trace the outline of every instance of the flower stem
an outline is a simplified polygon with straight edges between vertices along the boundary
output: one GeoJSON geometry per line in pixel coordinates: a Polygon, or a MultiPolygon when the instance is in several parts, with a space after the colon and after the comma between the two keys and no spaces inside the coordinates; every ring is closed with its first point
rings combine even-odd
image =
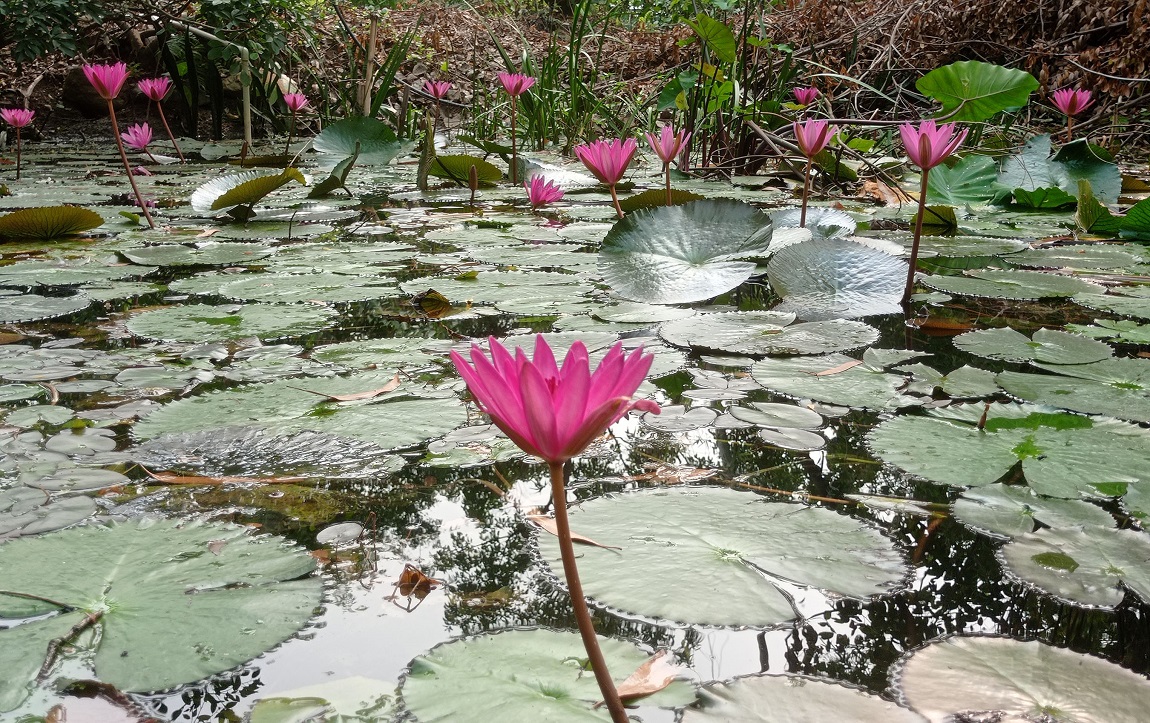
{"type": "Polygon", "coordinates": [[[108,103],[109,115],[111,120],[113,136],[116,141],[119,152],[127,175],[131,186],[141,210],[151,229],[155,229],[156,226],[148,210],[145,202],[138,188],[126,153],[123,144],[114,110],[113,101],[109,98],[108,103]]]}
{"type": "Polygon", "coordinates": [[[925,213],[927,192],[928,169],[922,169],[921,184],[917,217],[916,220],[906,285],[903,296],[902,302],[904,306],[908,303],[912,292],[916,270],[920,241],[925,213]]]}
{"type": "Polygon", "coordinates": [[[512,151],[512,159],[510,171],[510,179],[513,184],[517,182],[517,154],[516,131],[517,96],[512,96],[511,115],[511,129],[512,151]]]}
{"type": "Polygon", "coordinates": [[[805,221],[807,212],[808,198],[810,185],[810,181],[813,159],[808,158],[804,173],[804,183],[801,207],[800,222],[800,227],[805,229],[805,221]]]}
{"type": "Polygon", "coordinates": [[[557,530],[565,578],[581,637],[597,682],[614,723],[627,723],[629,719],[614,684],[599,646],[592,619],[587,607],[578,573],[567,513],[563,462],[549,462],[552,492],[557,530]]]}
{"type": "Polygon", "coordinates": [[[1067,135],[1066,142],[1070,143],[1072,140],[1073,116],[1068,114],[1067,119],[1067,135]]]}
{"type": "Polygon", "coordinates": [[[294,133],[295,121],[295,113],[296,112],[292,111],[289,124],[289,132],[287,140],[285,147],[284,156],[289,155],[290,151],[290,144],[294,133]]]}
{"type": "Polygon", "coordinates": [[[176,151],[181,163],[187,163],[178,144],[170,128],[160,102],[157,102],[157,106],[162,123],[169,138],[172,142],[175,150],[176,151]]]}
{"type": "Polygon", "coordinates": [[[624,213],[621,208],[616,189],[614,184],[612,184],[608,187],[619,219],[624,219],[624,213]]]}
{"type": "Polygon", "coordinates": [[[666,206],[672,206],[672,194],[670,168],[670,162],[664,163],[664,172],[666,180],[666,206]]]}
{"type": "Polygon", "coordinates": [[[16,180],[20,180],[21,176],[21,130],[18,126],[15,130],[16,132],[16,153],[17,159],[16,180]]]}

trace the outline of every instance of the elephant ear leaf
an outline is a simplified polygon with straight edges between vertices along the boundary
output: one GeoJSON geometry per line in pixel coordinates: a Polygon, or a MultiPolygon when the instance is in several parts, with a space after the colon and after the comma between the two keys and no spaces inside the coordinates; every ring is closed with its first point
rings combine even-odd
{"type": "Polygon", "coordinates": [[[94,211],[74,206],[58,206],[23,209],[0,217],[0,238],[16,238],[40,240],[47,240],[72,235],[101,226],[104,222],[102,217],[94,211]]]}
{"type": "Polygon", "coordinates": [[[265,174],[259,171],[252,171],[219,177],[201,186],[192,194],[191,203],[194,210],[204,212],[231,208],[237,206],[251,206],[261,200],[269,194],[294,180],[306,186],[307,180],[298,169],[289,167],[277,174],[265,174]]]}
{"type": "Polygon", "coordinates": [[[947,117],[947,121],[970,122],[982,122],[1003,111],[1024,106],[1028,102],[1030,94],[1039,87],[1038,81],[1030,74],[1024,71],[978,61],[962,61],[935,69],[921,78],[915,85],[921,93],[943,104],[941,114],[947,117]]]}

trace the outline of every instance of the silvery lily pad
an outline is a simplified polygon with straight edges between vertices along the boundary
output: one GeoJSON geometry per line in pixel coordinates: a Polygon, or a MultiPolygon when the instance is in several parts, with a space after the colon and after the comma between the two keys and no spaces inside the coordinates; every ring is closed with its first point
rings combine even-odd
{"type": "Polygon", "coordinates": [[[727,200],[703,200],[677,206],[643,209],[627,216],[614,225],[603,242],[600,252],[599,271],[615,293],[625,298],[646,303],[675,304],[706,300],[733,289],[755,273],[755,263],[743,259],[765,255],[769,246],[772,229],[770,218],[748,204],[727,200]]]}
{"type": "Polygon", "coordinates": [[[1059,529],[1083,526],[1110,528],[1114,526],[1114,518],[1102,508],[1084,500],[1051,498],[1038,495],[1026,486],[994,485],[966,490],[953,506],[953,516],[967,526],[984,533],[1003,538],[1008,538],[1033,532],[1038,521],[1047,527],[1059,529]]]}
{"type": "Polygon", "coordinates": [[[142,312],[134,315],[126,323],[127,329],[137,336],[165,341],[206,342],[257,337],[264,340],[270,340],[301,336],[326,328],[334,321],[335,314],[329,309],[311,306],[288,306],[265,304],[251,304],[239,306],[216,306],[192,304],[142,312]]]}
{"type": "Polygon", "coordinates": [[[717,416],[717,412],[707,407],[693,407],[688,409],[682,405],[672,405],[662,407],[658,415],[647,413],[642,416],[643,423],[650,428],[666,432],[684,432],[703,428],[712,424],[717,416]]]}
{"type": "Polygon", "coordinates": [[[935,289],[955,294],[1003,299],[1028,300],[1056,297],[1069,297],[1079,294],[1101,295],[1104,291],[1104,287],[1081,279],[1031,271],[981,270],[968,272],[967,276],[929,276],[922,278],[922,282],[935,289]]]}
{"type": "MultiPolygon", "coordinates": [[[[585,592],[600,604],[649,617],[695,624],[768,626],[785,622],[796,617],[790,601],[772,581],[778,579],[859,599],[884,594],[899,585],[907,569],[892,542],[866,524],[824,509],[771,502],[752,494],[716,488],[681,489],[629,494],[612,499],[595,499],[571,511],[572,528],[603,545],[619,546],[620,550],[583,546],[579,566],[585,592]]],[[[538,538],[543,559],[555,570],[559,564],[558,545],[550,535],[538,538]]]]}
{"type": "Polygon", "coordinates": [[[796,313],[800,319],[811,320],[850,318],[881,314],[902,313],[900,303],[906,280],[907,262],[886,253],[843,239],[810,240],[785,248],[774,255],[768,266],[767,275],[772,288],[784,300],[774,310],[796,313]]]}
{"type": "Polygon", "coordinates": [[[752,375],[757,382],[767,389],[793,397],[811,399],[837,405],[876,410],[889,410],[922,404],[924,399],[905,395],[901,391],[908,381],[904,375],[871,368],[864,364],[853,364],[859,360],[840,354],[784,359],[769,358],[756,363],[752,368],[752,375]]]}
{"type": "Polygon", "coordinates": [[[934,723],[955,720],[955,715],[974,716],[972,720],[1028,720],[1038,712],[1054,720],[1081,723],[1141,723],[1150,707],[1150,685],[1144,677],[1111,662],[1034,641],[1025,642],[998,637],[956,636],[933,642],[911,653],[902,665],[897,667],[893,683],[903,700],[934,723]]]}
{"type": "MultiPolygon", "coordinates": [[[[96,513],[96,502],[90,497],[83,496],[54,499],[45,491],[28,487],[14,487],[0,491],[0,541],[24,535],[34,535],[53,531],[71,526],[96,513]]],[[[0,695],[0,710],[3,710],[3,695],[0,695]]]]}
{"type": "Polygon", "coordinates": [[[731,406],[728,411],[731,415],[740,420],[759,427],[776,428],[791,428],[813,430],[820,428],[824,422],[822,416],[811,410],[791,404],[761,403],[756,402],[746,406],[731,406]]]}
{"type": "Polygon", "coordinates": [[[786,675],[756,675],[708,685],[700,690],[700,702],[684,711],[680,723],[819,723],[827,721],[842,723],[925,723],[925,719],[912,711],[868,692],[864,689],[829,679],[790,674],[786,675]]]}
{"type": "Polygon", "coordinates": [[[356,302],[401,296],[401,292],[391,279],[381,279],[362,276],[350,276],[328,273],[290,274],[273,274],[263,273],[246,275],[238,280],[222,284],[219,289],[219,295],[232,300],[246,302],[258,302],[280,304],[356,302]]]}
{"type": "Polygon", "coordinates": [[[167,244],[139,247],[120,251],[124,256],[134,263],[162,267],[202,265],[206,266],[246,264],[262,259],[273,253],[272,248],[258,244],[208,242],[203,244],[192,245],[178,244],[167,244]]]}
{"type": "Polygon", "coordinates": [[[968,332],[957,336],[953,340],[956,347],[970,353],[992,359],[1015,362],[1034,361],[1056,364],[1081,364],[1099,361],[1113,356],[1113,349],[1104,343],[1077,335],[1057,330],[1041,329],[1034,332],[1032,339],[1008,327],[968,332]]]}
{"type": "MultiPolygon", "coordinates": [[[[853,234],[857,228],[857,223],[852,215],[837,209],[812,206],[807,209],[805,228],[810,231],[813,240],[824,240],[834,238],[844,238],[853,234]]],[[[800,229],[801,208],[787,208],[771,212],[770,217],[776,229],[800,229]]]]}
{"type": "Polygon", "coordinates": [[[769,428],[758,431],[758,437],[773,446],[794,451],[814,451],[819,450],[826,446],[827,440],[817,433],[802,429],[784,428],[769,428]]]}
{"type": "Polygon", "coordinates": [[[1028,249],[1009,258],[1010,262],[1022,266],[1048,268],[1102,269],[1119,269],[1128,267],[1140,262],[1141,258],[1120,249],[1087,245],[1068,245],[1038,249],[1028,249]]]}
{"type": "Polygon", "coordinates": [[[1000,551],[1007,570],[1023,580],[1062,599],[1090,606],[1113,607],[1122,601],[1127,590],[1145,602],[1150,600],[1150,536],[1134,530],[1101,529],[1093,528],[1046,529],[1017,536],[1000,551]]]}
{"type": "Polygon", "coordinates": [[[788,355],[821,354],[864,347],[878,340],[878,330],[863,323],[844,319],[789,325],[794,315],[775,311],[761,312],[724,312],[701,315],[665,324],[660,330],[660,336],[673,345],[733,354],[754,355],[788,355]]]}
{"type": "Polygon", "coordinates": [[[1112,292],[1102,295],[1095,293],[1082,293],[1074,296],[1073,300],[1077,303],[1091,309],[1108,311],[1118,315],[1150,320],[1150,294],[1146,289],[1138,287],[1122,287],[1112,292]]]}
{"type": "Polygon", "coordinates": [[[33,294],[0,294],[0,323],[6,324],[30,322],[59,317],[85,310],[92,305],[92,298],[82,293],[69,296],[50,297],[33,294]]]}
{"type": "Polygon", "coordinates": [[[1049,405],[1089,414],[1106,414],[1133,421],[1150,422],[1150,359],[1114,358],[1088,364],[1051,366],[1036,365],[1057,374],[1033,374],[1013,372],[1001,372],[997,377],[998,384],[1010,394],[1022,400],[1049,405]]]}

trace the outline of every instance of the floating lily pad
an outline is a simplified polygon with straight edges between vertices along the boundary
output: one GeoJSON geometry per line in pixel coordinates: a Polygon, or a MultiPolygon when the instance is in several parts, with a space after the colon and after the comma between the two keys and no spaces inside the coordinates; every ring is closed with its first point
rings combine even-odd
{"type": "MultiPolygon", "coordinates": [[[[272,648],[299,630],[320,603],[321,581],[309,575],[315,566],[314,558],[276,538],[247,536],[246,527],[145,520],[117,525],[84,527],[37,538],[25,538],[0,545],[6,590],[50,599],[73,608],[47,620],[29,622],[14,630],[50,629],[77,624],[86,614],[100,613],[98,642],[93,661],[96,677],[127,692],[152,691],[198,680],[229,669],[272,648]],[[43,575],[44,569],[68,570],[68,575],[43,575]]],[[[9,710],[19,704],[45,655],[46,641],[13,636],[10,630],[0,630],[0,650],[14,651],[36,664],[14,676],[11,669],[0,681],[0,709],[9,710]]],[[[0,617],[10,617],[16,609],[27,615],[27,600],[0,594],[0,617]]],[[[41,604],[42,612],[53,607],[41,604]]]]}
{"type": "Polygon", "coordinates": [[[978,487],[996,482],[1020,462],[1027,481],[1035,492],[1053,497],[1076,498],[1083,494],[1099,496],[1095,485],[1150,483],[1150,470],[1143,462],[1150,457],[1150,431],[1112,419],[1093,419],[1021,405],[971,405],[956,405],[931,412],[931,416],[901,416],[885,421],[871,431],[866,440],[877,457],[910,473],[941,484],[978,487]],[[986,422],[981,430],[977,425],[985,412],[986,422]]]}
{"type": "Polygon", "coordinates": [[[0,294],[0,323],[5,324],[30,322],[59,317],[85,310],[92,305],[92,298],[84,294],[76,294],[69,296],[50,297],[33,294],[0,294]]]}
{"type": "Polygon", "coordinates": [[[810,240],[790,246],[774,254],[768,266],[767,275],[772,288],[783,300],[774,310],[795,313],[800,319],[813,320],[852,318],[881,314],[901,313],[900,301],[906,284],[907,264],[904,260],[845,239],[810,240]]]}
{"type": "Polygon", "coordinates": [[[200,245],[166,244],[127,249],[120,253],[134,263],[164,267],[179,266],[214,265],[231,265],[251,263],[264,258],[273,253],[272,248],[257,244],[208,242],[200,245]]]}
{"type": "MultiPolygon", "coordinates": [[[[442,343],[431,339],[407,337],[393,337],[389,338],[342,342],[318,346],[311,351],[311,358],[325,363],[337,365],[347,369],[398,369],[411,367],[418,368],[425,367],[432,363],[436,357],[436,353],[427,351],[442,343]]],[[[448,352],[443,351],[439,358],[448,352]]]]}
{"type": "Polygon", "coordinates": [[[819,723],[825,721],[837,721],[841,723],[924,723],[925,719],[900,705],[883,699],[861,688],[828,679],[789,674],[785,675],[756,675],[708,685],[700,689],[700,701],[684,711],[680,723],[819,723]]]}
{"type": "Polygon", "coordinates": [[[263,273],[246,275],[237,280],[219,286],[219,295],[235,301],[281,304],[356,302],[401,296],[401,292],[391,278],[374,278],[366,276],[350,276],[332,273],[282,274],[263,273]]]}
{"type": "MultiPolygon", "coordinates": [[[[514,630],[445,643],[414,659],[400,689],[404,706],[422,723],[441,721],[487,723],[495,720],[558,723],[611,720],[606,708],[593,706],[603,699],[594,676],[586,673],[578,662],[587,656],[578,634],[541,629],[537,630],[514,630]]],[[[649,657],[633,645],[613,638],[598,638],[609,671],[618,685],[649,657]]],[[[669,687],[641,701],[644,705],[673,707],[687,704],[696,698],[692,687],[682,682],[673,682],[669,687]]]]}
{"type": "Polygon", "coordinates": [[[998,386],[995,381],[996,375],[992,372],[968,366],[961,367],[945,375],[924,364],[917,363],[899,367],[899,371],[908,372],[912,375],[912,381],[906,386],[906,391],[933,397],[937,388],[952,399],[968,399],[986,397],[998,393],[998,386]]]}
{"type": "MultiPolygon", "coordinates": [[[[866,524],[828,510],[767,501],[752,494],[716,488],[701,488],[630,494],[586,502],[571,512],[573,527],[600,544],[618,546],[619,550],[585,546],[578,564],[586,593],[598,602],[630,613],[693,624],[770,626],[792,620],[796,615],[788,598],[771,581],[776,578],[861,599],[883,594],[898,586],[907,569],[891,541],[866,524]]],[[[555,570],[559,564],[558,544],[549,536],[540,536],[539,543],[544,559],[555,570]]]]}
{"type": "Polygon", "coordinates": [[[767,359],[756,363],[752,368],[752,377],[766,388],[792,397],[807,398],[832,404],[875,410],[888,410],[921,404],[924,400],[906,395],[900,391],[908,379],[904,375],[871,368],[862,364],[845,367],[858,360],[840,354],[786,359],[767,359]]]}
{"type": "Polygon", "coordinates": [[[155,271],[155,267],[145,267],[121,263],[113,257],[107,258],[80,258],[63,261],[24,260],[0,267],[0,286],[69,286],[145,276],[155,271]]]}
{"type": "MultiPolygon", "coordinates": [[[[838,209],[814,206],[807,209],[806,228],[811,234],[811,240],[824,240],[834,238],[844,238],[853,234],[858,225],[853,216],[838,209]]],[[[776,230],[800,228],[801,208],[787,208],[771,212],[770,217],[776,230]]],[[[772,253],[781,250],[776,244],[772,243],[772,253]]]]}
{"type": "Polygon", "coordinates": [[[642,416],[642,420],[645,425],[656,430],[667,432],[681,432],[690,431],[707,427],[713,423],[718,415],[716,411],[707,407],[693,407],[688,409],[682,405],[671,405],[661,408],[658,415],[647,413],[642,416]]]}
{"type": "Polygon", "coordinates": [[[1113,607],[1122,601],[1125,591],[1129,591],[1145,602],[1150,600],[1150,536],[1134,530],[1102,529],[1093,527],[1088,529],[1070,528],[1038,531],[1017,536],[1000,551],[1008,571],[1029,583],[1060,598],[1090,606],[1113,607]]]}
{"type": "Polygon", "coordinates": [[[861,322],[840,319],[787,326],[793,318],[791,314],[773,311],[763,312],[724,312],[701,315],[668,323],[660,329],[660,337],[677,346],[734,354],[757,355],[792,355],[815,354],[859,348],[875,342],[879,336],[877,330],[861,322]]]}
{"type": "Polygon", "coordinates": [[[1108,661],[1034,641],[1026,642],[997,637],[954,636],[929,644],[911,653],[903,665],[897,667],[893,684],[904,700],[934,723],[954,720],[959,715],[977,720],[1001,718],[1020,721],[1033,718],[1036,713],[1054,720],[1081,723],[1141,723],[1150,707],[1150,683],[1143,676],[1108,661]]]}
{"type": "Polygon", "coordinates": [[[1074,296],[1073,300],[1077,303],[1090,309],[1103,310],[1122,316],[1128,316],[1146,320],[1150,320],[1150,294],[1140,287],[1123,287],[1117,290],[1125,293],[1117,293],[1113,292],[1102,295],[1094,293],[1084,293],[1074,296]]]}
{"type": "MultiPolygon", "coordinates": [[[[14,487],[0,491],[0,541],[24,535],[34,535],[69,527],[95,514],[97,507],[95,502],[91,497],[82,496],[54,499],[45,491],[29,487],[14,487]]],[[[4,710],[4,686],[0,683],[0,711],[4,710]]]]}
{"type": "Polygon", "coordinates": [[[311,306],[288,306],[265,304],[251,304],[239,306],[215,306],[194,304],[141,312],[128,319],[125,326],[136,336],[166,341],[205,342],[257,337],[267,340],[301,336],[329,327],[334,320],[335,314],[329,309],[311,306]]]}
{"type": "Polygon", "coordinates": [[[259,699],[250,713],[249,723],[306,723],[330,720],[334,723],[368,723],[391,719],[396,712],[395,683],[359,676],[354,676],[294,689],[259,699]]]}
{"type": "Polygon", "coordinates": [[[923,283],[933,288],[954,294],[1004,299],[1027,300],[1055,297],[1069,297],[1079,294],[1101,295],[1105,289],[1099,285],[1076,278],[1029,271],[982,270],[968,272],[967,276],[928,276],[921,279],[923,283]]]}
{"type": "Polygon", "coordinates": [[[711,298],[734,288],[755,274],[756,265],[745,258],[765,255],[770,243],[772,228],[770,218],[747,203],[727,200],[703,200],[683,205],[640,210],[617,222],[604,239],[600,252],[599,270],[607,284],[621,297],[646,303],[669,304],[688,303],[711,298]]]}
{"type": "Polygon", "coordinates": [[[1113,356],[1113,349],[1105,343],[1062,331],[1047,329],[1038,329],[1031,339],[1008,327],[968,332],[957,336],[953,340],[956,347],[970,353],[996,360],[1016,362],[1035,361],[1063,365],[1096,362],[1113,356]]]}
{"type": "Polygon", "coordinates": [[[257,170],[217,177],[197,188],[191,197],[192,208],[199,213],[230,208],[241,205],[250,206],[279,188],[293,181],[306,185],[306,179],[298,169],[289,166],[279,173],[269,174],[257,170]]]}
{"type": "Polygon", "coordinates": [[[19,210],[0,217],[0,238],[50,240],[77,234],[104,225],[103,217],[91,210],[74,206],[57,206],[33,208],[19,210]]]}
{"type": "Polygon", "coordinates": [[[1130,320],[1095,319],[1095,325],[1069,324],[1065,327],[1067,331],[1092,338],[1107,339],[1117,342],[1144,345],[1150,345],[1150,324],[1143,324],[1130,320]]]}
{"type": "Polygon", "coordinates": [[[1049,498],[1038,495],[1026,487],[995,484],[965,491],[953,506],[953,516],[964,524],[978,531],[999,537],[1008,538],[1033,532],[1037,522],[1054,529],[1084,526],[1110,528],[1114,527],[1114,518],[1101,507],[1082,500],[1049,498]]]}
{"type": "Polygon", "coordinates": [[[819,434],[806,430],[785,428],[779,429],[769,428],[758,431],[758,437],[773,446],[794,451],[812,451],[819,450],[826,446],[827,440],[819,434]]]}
{"type": "Polygon", "coordinates": [[[822,416],[811,410],[791,404],[767,403],[756,403],[745,406],[733,406],[728,409],[729,413],[737,419],[759,427],[778,428],[791,428],[813,430],[820,428],[824,422],[822,416]]]}
{"type": "Polygon", "coordinates": [[[1052,367],[1038,364],[1042,368],[1057,372],[1053,375],[1003,372],[996,377],[1000,386],[1010,394],[1023,400],[1090,414],[1105,414],[1124,419],[1150,423],[1150,359],[1114,358],[1087,364],[1052,367]]]}
{"type": "Polygon", "coordinates": [[[1141,259],[1132,254],[1117,248],[1101,247],[1093,245],[1069,245],[1040,249],[1028,249],[1009,258],[1011,263],[1029,267],[1091,269],[1117,269],[1129,267],[1139,263],[1141,259]]]}

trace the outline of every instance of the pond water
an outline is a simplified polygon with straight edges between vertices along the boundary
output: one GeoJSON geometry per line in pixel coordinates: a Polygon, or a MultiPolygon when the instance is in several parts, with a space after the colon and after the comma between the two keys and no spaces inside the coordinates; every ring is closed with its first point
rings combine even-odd
{"type": "MultiPolygon", "coordinates": [[[[156,516],[240,523],[312,550],[323,580],[322,606],[300,633],[239,668],[163,692],[133,693],[120,703],[162,720],[238,720],[260,699],[362,675],[390,695],[415,657],[453,638],[519,627],[575,630],[569,604],[524,513],[550,509],[547,467],[523,456],[465,402],[446,353],[478,339],[546,332],[559,348],[581,337],[595,354],[619,339],[656,353],[654,368],[640,392],[665,407],[660,417],[628,417],[568,467],[573,527],[602,504],[654,489],[684,490],[709,506],[708,489],[738,491],[747,498],[825,509],[887,539],[903,567],[884,595],[839,594],[776,568],[761,570],[792,603],[797,620],[715,625],[635,612],[627,597],[594,607],[599,633],[674,653],[687,678],[703,684],[761,672],[807,674],[851,683],[893,700],[892,674],[907,653],[943,635],[983,633],[1048,643],[1150,674],[1150,613],[1147,557],[1097,605],[1013,566],[1004,534],[988,535],[982,517],[950,514],[965,487],[930,466],[930,456],[979,491],[1000,478],[1017,491],[1082,473],[1081,460],[1023,452],[998,469],[961,435],[878,426],[963,409],[968,423],[1017,399],[1048,400],[994,385],[1053,371],[1050,357],[1018,358],[1002,337],[956,345],[956,333],[1008,326],[1025,335],[1023,347],[1075,355],[1075,365],[1146,356],[1135,335],[1080,349],[1064,338],[1042,340],[1033,333],[1118,316],[1068,299],[1015,300],[933,292],[909,326],[900,313],[861,317],[875,331],[858,345],[821,331],[805,356],[728,353],[731,337],[706,329],[703,316],[769,310],[781,300],[761,274],[708,302],[659,308],[620,300],[598,281],[597,248],[615,220],[606,192],[573,193],[542,215],[531,214],[518,187],[482,188],[472,208],[466,188],[417,192],[412,164],[354,168],[347,193],[312,201],[294,184],[268,196],[248,225],[193,211],[185,202],[197,187],[229,170],[222,160],[159,166],[140,180],[162,229],[150,231],[120,215],[127,186],[107,148],[63,147],[26,153],[24,177],[0,203],[3,210],[77,202],[101,213],[106,223],[83,240],[8,243],[0,248],[0,311],[4,316],[0,495],[36,488],[44,506],[84,496],[94,508],[44,513],[45,526],[156,516]],[[914,395],[915,402],[853,403],[846,389],[812,401],[802,381],[844,375],[822,350],[862,359],[872,375],[898,377],[889,395],[914,395]],[[819,413],[819,423],[804,428],[761,421],[776,403],[819,413]],[[967,394],[946,386],[942,377],[966,365],[985,371],[967,394]],[[316,538],[343,521],[359,523],[345,541],[322,545],[316,538]],[[881,363],[861,355],[865,347],[919,352],[881,363]],[[409,564],[437,582],[424,587],[398,584],[409,564]],[[801,375],[770,366],[777,359],[816,359],[801,375]]],[[[1028,269],[1009,257],[1036,239],[1066,236],[1072,213],[974,213],[962,233],[1006,246],[927,258],[926,267],[942,278],[970,268],[1028,269]]],[[[98,639],[86,632],[5,720],[41,715],[61,702],[76,720],[132,719],[101,688],[64,682],[91,679],[98,639]]],[[[1096,481],[1147,485],[1146,394],[1133,380],[1076,377],[1130,394],[1112,403],[1088,390],[1068,409],[1117,415],[1094,428],[1120,429],[1128,456],[1096,481]]],[[[743,578],[686,556],[678,574],[661,578],[664,597],[695,596],[710,610],[741,603],[743,578]]],[[[867,243],[890,249],[906,242],[908,209],[879,208],[862,201],[844,203],[867,243]]],[[[794,205],[793,196],[763,178],[678,185],[711,198],[736,198],[768,209],[794,205]]],[[[1105,527],[1140,531],[1147,500],[1121,488],[1080,503],[1102,512],[1105,527]]],[[[1078,275],[1097,280],[1141,280],[1150,266],[1150,253],[1137,244],[1114,245],[1131,262],[1078,275]]],[[[988,498],[973,502],[1058,532],[1062,523],[988,498]]],[[[1071,432],[1058,409],[991,412],[994,421],[1051,413],[1063,420],[1029,427],[1071,432]]],[[[0,497],[0,532],[21,538],[9,510],[0,497]]],[[[660,184],[651,162],[636,174],[637,190],[660,184]]],[[[644,706],[642,721],[675,720],[675,711],[644,706]]],[[[1067,526],[1091,530],[1077,506],[1067,526]]],[[[324,176],[309,153],[303,170],[324,176]]]]}

